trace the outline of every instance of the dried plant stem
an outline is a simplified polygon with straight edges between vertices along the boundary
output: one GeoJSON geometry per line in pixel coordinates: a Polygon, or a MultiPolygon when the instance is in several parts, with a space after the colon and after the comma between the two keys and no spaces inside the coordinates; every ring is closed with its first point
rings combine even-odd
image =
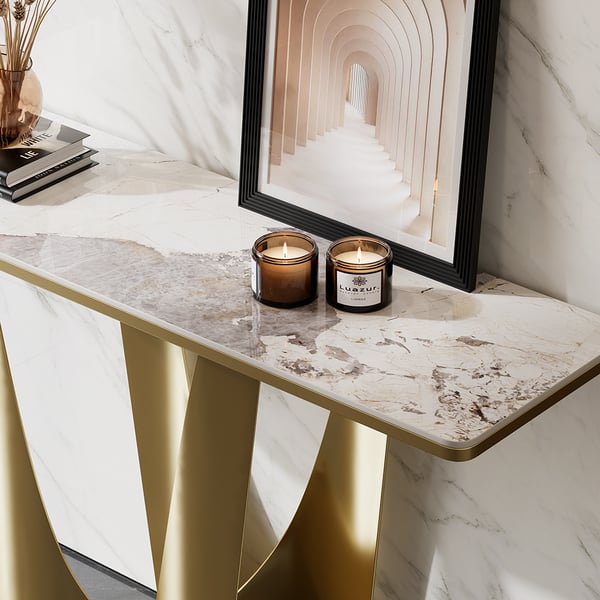
{"type": "Polygon", "coordinates": [[[0,68],[11,70],[23,70],[29,67],[30,59],[33,46],[41,25],[56,0],[14,0],[11,4],[11,0],[0,0],[0,13],[3,19],[6,54],[0,57],[0,68]]]}
{"type": "Polygon", "coordinates": [[[40,27],[47,14],[57,0],[47,0],[43,2],[39,0],[35,4],[35,9],[34,13],[29,21],[27,34],[25,38],[25,43],[23,47],[24,64],[27,65],[29,61],[34,42],[37,36],[40,27]]]}

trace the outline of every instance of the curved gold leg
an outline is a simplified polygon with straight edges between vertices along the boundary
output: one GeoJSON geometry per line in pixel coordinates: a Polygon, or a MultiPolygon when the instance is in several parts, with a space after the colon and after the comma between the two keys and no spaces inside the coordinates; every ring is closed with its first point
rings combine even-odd
{"type": "Polygon", "coordinates": [[[65,562],[48,520],[36,483],[27,447],[11,375],[2,332],[0,327],[0,598],[8,600],[86,600],[86,596],[77,583],[65,562]]]}
{"type": "Polygon", "coordinates": [[[372,597],[387,439],[385,435],[343,418],[332,414],[329,419],[315,468],[298,511],[282,540],[262,566],[239,591],[238,599],[245,600],[367,600],[372,597]]]}
{"type": "Polygon", "coordinates": [[[180,416],[181,384],[186,382],[182,350],[122,324],[123,338],[153,555],[154,559],[159,600],[235,600],[237,593],[246,503],[249,481],[259,389],[259,382],[199,357],[195,366],[184,418],[170,418],[171,406],[180,416]],[[169,439],[169,444],[162,444],[161,438],[169,439]]]}
{"type": "Polygon", "coordinates": [[[122,325],[122,333],[141,473],[156,581],[159,579],[171,500],[177,468],[179,450],[189,394],[181,350],[175,346],[126,326],[122,325]]]}
{"type": "Polygon", "coordinates": [[[185,397],[186,370],[182,351],[175,346],[123,325],[123,336],[139,454],[160,600],[199,600],[369,600],[372,596],[387,440],[385,435],[333,414],[329,420],[315,468],[301,504],[284,538],[257,572],[237,591],[259,386],[258,382],[204,359],[188,360],[188,375],[193,372],[188,402],[185,397]]]}

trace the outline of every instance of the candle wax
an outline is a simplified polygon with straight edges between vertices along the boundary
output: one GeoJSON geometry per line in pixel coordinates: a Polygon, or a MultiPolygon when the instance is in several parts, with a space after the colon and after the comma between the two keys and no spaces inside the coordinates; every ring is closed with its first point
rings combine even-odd
{"type": "Polygon", "coordinates": [[[366,251],[361,250],[361,261],[358,260],[358,250],[354,251],[350,251],[341,253],[335,256],[335,259],[348,263],[358,265],[366,265],[380,261],[384,258],[380,255],[376,253],[372,252],[366,251]]]}
{"type": "Polygon", "coordinates": [[[281,259],[293,259],[302,257],[308,254],[309,251],[299,247],[293,246],[287,246],[285,253],[283,245],[281,246],[276,246],[270,247],[262,251],[262,255],[272,258],[281,259]]]}

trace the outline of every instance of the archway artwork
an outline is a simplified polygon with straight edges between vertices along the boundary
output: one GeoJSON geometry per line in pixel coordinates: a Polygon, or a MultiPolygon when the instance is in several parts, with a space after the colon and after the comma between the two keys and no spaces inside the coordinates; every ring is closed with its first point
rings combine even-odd
{"type": "MultiPolygon", "coordinates": [[[[253,4],[263,5],[261,34],[263,38],[259,146],[256,169],[255,195],[264,199],[271,198],[326,219],[386,239],[398,247],[450,264],[456,264],[458,204],[465,185],[464,157],[469,118],[468,99],[481,98],[479,139],[466,149],[473,153],[485,154],[491,92],[490,56],[494,61],[498,4],[497,0],[273,0],[254,3],[250,0],[249,54],[253,38],[253,4]],[[489,63],[479,68],[484,77],[475,83],[472,56],[476,50],[489,63]],[[481,23],[487,24],[486,36],[480,36],[481,23]]],[[[244,153],[248,150],[248,92],[251,69],[247,63],[244,153]]],[[[482,193],[482,175],[480,171],[468,187],[479,186],[482,193]]],[[[248,163],[242,160],[242,184],[248,163]]]]}

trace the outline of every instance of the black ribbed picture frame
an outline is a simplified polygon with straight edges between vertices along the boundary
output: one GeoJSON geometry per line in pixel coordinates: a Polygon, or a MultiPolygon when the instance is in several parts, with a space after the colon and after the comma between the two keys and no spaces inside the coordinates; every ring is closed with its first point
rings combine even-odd
{"type": "MultiPolygon", "coordinates": [[[[273,139],[265,138],[265,131],[273,130],[273,122],[264,122],[266,113],[264,103],[271,101],[271,96],[265,92],[265,83],[273,74],[274,67],[267,68],[269,40],[273,41],[273,10],[278,10],[281,3],[274,0],[249,0],[240,176],[239,206],[273,218],[291,226],[331,240],[354,235],[369,235],[383,239],[392,247],[395,264],[465,291],[471,291],[475,287],[485,178],[500,4],[500,0],[464,0],[465,7],[471,7],[472,23],[468,63],[464,67],[466,89],[462,94],[464,110],[460,124],[464,123],[464,132],[460,151],[461,161],[456,171],[458,177],[457,196],[453,203],[457,214],[451,219],[455,226],[452,258],[445,259],[378,234],[378,231],[367,231],[351,222],[344,222],[305,208],[286,198],[263,191],[259,180],[265,170],[261,163],[261,152],[264,160],[265,149],[261,144],[269,146],[267,151],[272,152],[273,139]]],[[[289,7],[295,0],[284,0],[291,14],[285,26],[294,27],[294,14],[289,7]]],[[[425,4],[435,1],[443,5],[457,0],[419,0],[425,4]]],[[[390,219],[390,215],[382,214],[381,219],[390,219]]],[[[439,181],[436,177],[434,195],[439,181]]],[[[311,179],[311,173],[305,173],[306,178],[311,179]]],[[[356,2],[349,2],[350,9],[356,2]]]]}

